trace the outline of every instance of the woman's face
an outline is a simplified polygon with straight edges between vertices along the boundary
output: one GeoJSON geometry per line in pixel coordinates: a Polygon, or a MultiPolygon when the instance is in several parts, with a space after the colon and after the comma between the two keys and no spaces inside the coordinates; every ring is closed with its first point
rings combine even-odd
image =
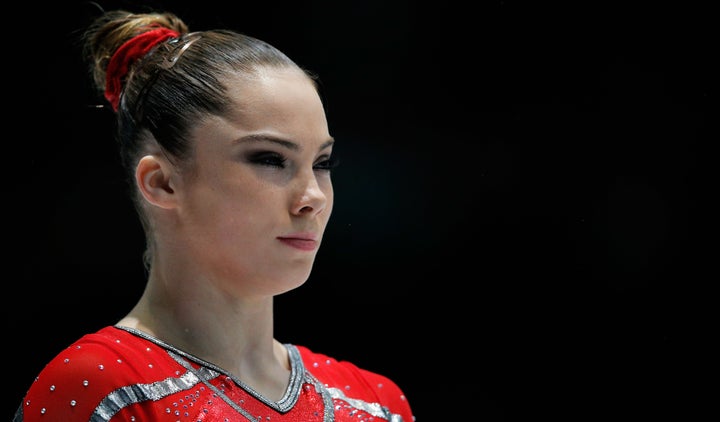
{"type": "Polygon", "coordinates": [[[235,103],[228,116],[207,118],[192,132],[196,147],[194,167],[181,177],[182,193],[178,210],[178,220],[184,240],[197,263],[215,280],[223,280],[221,288],[239,295],[278,294],[301,285],[308,278],[333,206],[333,188],[330,175],[333,140],[330,135],[322,103],[316,90],[309,79],[298,69],[263,69],[257,78],[245,79],[238,77],[225,82],[235,103]]]}

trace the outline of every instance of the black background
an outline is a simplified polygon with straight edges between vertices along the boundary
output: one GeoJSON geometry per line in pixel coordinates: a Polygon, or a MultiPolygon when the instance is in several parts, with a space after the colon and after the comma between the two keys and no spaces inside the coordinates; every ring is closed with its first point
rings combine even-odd
{"type": "MultiPolygon", "coordinates": [[[[717,32],[709,2],[455,2],[369,1],[339,2],[99,1],[104,8],[167,9],[176,13],[194,30],[232,28],[269,41],[319,76],[340,164],[334,175],[337,203],[312,275],[304,286],[277,299],[277,337],[388,375],[404,389],[419,422],[442,420],[515,421],[533,419],[585,421],[687,420],[700,413],[712,396],[699,385],[708,374],[703,360],[713,331],[705,331],[711,310],[710,221],[705,202],[718,192],[708,181],[714,164],[708,143],[717,138],[717,32]]],[[[6,337],[4,410],[9,419],[39,369],[78,336],[115,322],[133,305],[144,285],[141,256],[145,240],[126,196],[112,138],[112,116],[92,93],[76,39],[96,10],[89,3],[15,4],[7,8],[3,61],[5,94],[5,187],[7,276],[3,314],[6,337]]]]}

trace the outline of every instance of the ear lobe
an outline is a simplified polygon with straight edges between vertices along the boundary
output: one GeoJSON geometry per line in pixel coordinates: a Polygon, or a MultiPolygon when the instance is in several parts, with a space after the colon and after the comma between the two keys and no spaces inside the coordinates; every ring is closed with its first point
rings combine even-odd
{"type": "Polygon", "coordinates": [[[150,203],[164,209],[174,208],[176,200],[176,195],[171,183],[172,166],[164,158],[153,155],[148,155],[141,158],[136,168],[135,176],[135,180],[142,195],[150,203]]]}

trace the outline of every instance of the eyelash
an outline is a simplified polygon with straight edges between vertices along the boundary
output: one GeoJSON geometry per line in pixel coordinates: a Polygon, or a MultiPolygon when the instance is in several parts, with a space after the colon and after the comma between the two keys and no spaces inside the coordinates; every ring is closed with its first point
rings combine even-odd
{"type": "MultiPolygon", "coordinates": [[[[271,167],[285,168],[286,158],[279,154],[272,152],[258,152],[260,153],[251,154],[249,158],[250,163],[271,167]]],[[[330,157],[319,162],[314,165],[314,169],[324,171],[329,171],[337,167],[340,160],[330,157]]]]}

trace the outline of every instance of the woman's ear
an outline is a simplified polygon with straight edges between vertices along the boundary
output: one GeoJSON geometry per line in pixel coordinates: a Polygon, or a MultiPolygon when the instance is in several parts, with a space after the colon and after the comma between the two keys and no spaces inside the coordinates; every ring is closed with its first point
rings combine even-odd
{"type": "Polygon", "coordinates": [[[135,175],[135,180],[140,192],[149,203],[164,209],[174,208],[177,201],[177,196],[171,180],[173,169],[172,165],[163,157],[154,155],[146,155],[140,159],[136,168],[135,175]]]}

